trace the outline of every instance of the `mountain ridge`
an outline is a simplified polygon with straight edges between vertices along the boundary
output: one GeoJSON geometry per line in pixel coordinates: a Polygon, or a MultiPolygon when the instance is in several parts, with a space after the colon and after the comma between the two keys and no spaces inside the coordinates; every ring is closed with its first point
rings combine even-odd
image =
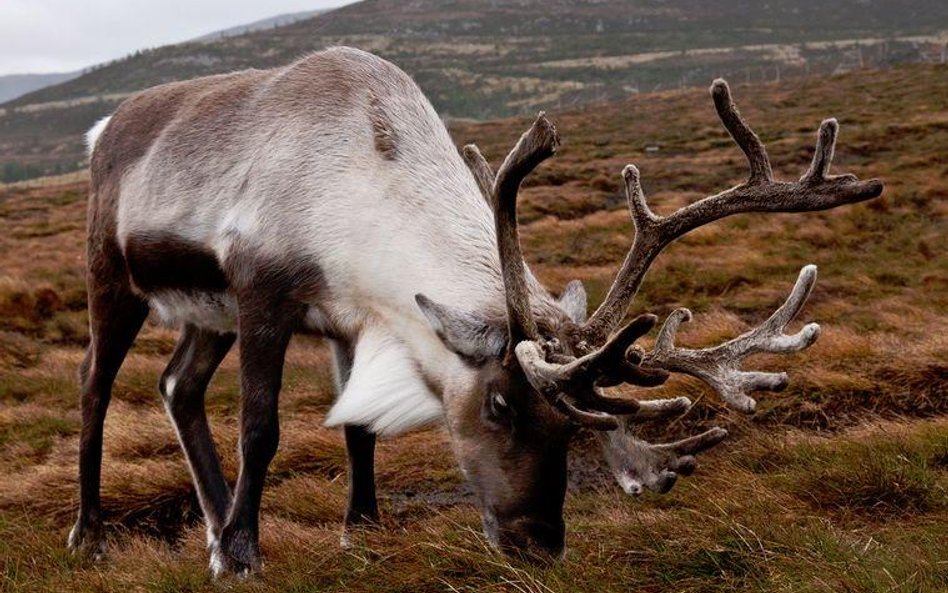
{"type": "Polygon", "coordinates": [[[256,31],[269,29],[289,25],[298,21],[314,17],[333,9],[321,9],[317,10],[300,11],[282,14],[257,20],[252,22],[219,30],[203,35],[191,40],[193,42],[205,42],[216,41],[223,38],[236,36],[256,31]]]}

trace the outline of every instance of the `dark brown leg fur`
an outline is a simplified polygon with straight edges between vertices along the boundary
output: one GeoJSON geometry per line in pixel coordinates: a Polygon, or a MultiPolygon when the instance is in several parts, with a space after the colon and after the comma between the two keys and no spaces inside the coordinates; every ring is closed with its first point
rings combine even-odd
{"type": "Polygon", "coordinates": [[[79,474],[80,488],[80,507],[78,519],[68,538],[69,548],[93,555],[99,555],[103,548],[100,492],[103,428],[115,378],[128,351],[148,314],[147,304],[132,292],[118,246],[110,241],[98,242],[90,238],[88,287],[91,342],[80,370],[82,426],[80,436],[79,474]]]}
{"type": "MultiPolygon", "coordinates": [[[[374,456],[376,435],[363,426],[345,425],[345,436],[348,460],[349,493],[348,506],[345,517],[345,527],[362,524],[376,524],[379,520],[374,471],[374,456]]],[[[335,366],[335,378],[337,394],[341,395],[350,375],[352,363],[352,349],[348,344],[333,340],[331,344],[335,366]]]]}
{"type": "Polygon", "coordinates": [[[279,291],[238,294],[238,337],[241,355],[240,470],[234,494],[234,500],[221,534],[219,549],[212,549],[211,566],[215,573],[228,572],[239,574],[260,570],[259,527],[259,511],[264,483],[269,464],[276,452],[279,440],[278,401],[286,350],[292,335],[299,324],[305,311],[303,306],[282,296],[279,291]]]}

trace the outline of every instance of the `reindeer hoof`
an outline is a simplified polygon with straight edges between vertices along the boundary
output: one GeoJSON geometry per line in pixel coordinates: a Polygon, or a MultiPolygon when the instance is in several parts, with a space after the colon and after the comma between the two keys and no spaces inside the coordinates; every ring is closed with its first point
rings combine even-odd
{"type": "Polygon", "coordinates": [[[251,537],[247,534],[239,532],[228,537],[224,536],[209,545],[210,551],[209,569],[215,578],[224,578],[230,575],[242,580],[246,579],[262,571],[263,566],[257,545],[251,541],[251,537]]]}
{"type": "Polygon", "coordinates": [[[340,535],[340,547],[344,550],[348,550],[353,549],[357,545],[353,541],[353,534],[348,526],[344,527],[340,535]]]}
{"type": "Polygon", "coordinates": [[[216,579],[222,579],[232,576],[239,580],[247,580],[253,575],[259,573],[262,569],[262,562],[258,559],[253,563],[247,563],[229,556],[218,547],[211,550],[209,564],[209,569],[212,575],[216,579]]]}
{"type": "Polygon", "coordinates": [[[381,527],[378,522],[374,521],[351,522],[347,521],[344,526],[340,535],[340,544],[341,548],[346,550],[358,548],[364,548],[366,545],[366,533],[377,530],[381,527]]]}
{"type": "Polygon", "coordinates": [[[69,534],[67,541],[67,547],[73,554],[96,561],[102,560],[105,555],[105,541],[102,535],[101,526],[94,526],[86,525],[80,520],[74,525],[69,534]]]}

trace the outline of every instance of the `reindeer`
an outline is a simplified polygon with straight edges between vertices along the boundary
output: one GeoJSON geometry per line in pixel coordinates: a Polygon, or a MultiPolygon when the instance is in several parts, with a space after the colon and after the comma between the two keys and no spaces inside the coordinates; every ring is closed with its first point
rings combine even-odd
{"type": "Polygon", "coordinates": [[[251,572],[260,568],[258,519],[265,474],[278,446],[278,402],[285,351],[295,332],[323,335],[332,347],[338,395],[325,424],[344,427],[349,463],[350,495],[345,525],[379,520],[372,464],[376,435],[394,435],[443,418],[460,468],[476,492],[486,536],[499,549],[557,558],[565,549],[563,512],[569,443],[580,428],[596,431],[620,483],[628,492],[665,491],[694,468],[694,455],[720,441],[727,432],[717,428],[677,443],[652,445],[636,438],[628,424],[683,412],[690,404],[686,397],[644,402],[605,394],[611,385],[660,385],[672,371],[704,379],[738,410],[753,411],[752,391],[783,388],[787,375],[742,371],[743,358],[757,352],[793,352],[810,346],[820,331],[814,323],[789,336],[783,329],[799,313],[815,280],[815,267],[804,268],[788,300],[760,327],[717,347],[695,350],[674,346],[675,331],[691,314],[681,309],[670,315],[649,353],[633,345],[657,323],[651,314],[621,324],[650,264],[667,245],[694,228],[739,212],[794,212],[827,209],[880,196],[882,183],[828,174],[837,132],[835,120],[823,121],[811,167],[798,182],[775,182],[765,148],[738,113],[723,80],[711,87],[717,113],[751,165],[748,181],[662,218],[649,210],[634,166],[623,171],[636,234],[631,250],[604,301],[587,320],[585,292],[575,280],[557,298],[542,286],[523,262],[516,218],[517,193],[525,176],[557,150],[560,139],[542,112],[494,173],[475,145],[458,152],[435,110],[409,76],[388,62],[359,50],[333,47],[279,69],[250,70],[158,86],[129,98],[89,133],[91,180],[88,220],[88,281],[91,343],[81,367],[80,510],[68,541],[71,549],[98,554],[104,542],[99,494],[103,425],[116,373],[151,309],[165,322],[183,327],[173,354],[158,387],[190,467],[207,526],[211,568],[215,574],[251,572]],[[223,476],[204,410],[204,392],[215,370],[236,341],[240,350],[240,469],[233,491],[223,476]]]}

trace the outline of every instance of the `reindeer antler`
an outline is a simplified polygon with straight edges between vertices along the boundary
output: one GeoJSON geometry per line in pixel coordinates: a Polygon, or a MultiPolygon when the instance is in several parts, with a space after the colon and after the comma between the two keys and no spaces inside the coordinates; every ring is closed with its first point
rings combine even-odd
{"type": "Polygon", "coordinates": [[[617,481],[626,493],[635,496],[641,493],[643,488],[662,494],[668,492],[675,484],[679,475],[687,476],[692,474],[696,467],[696,455],[719,444],[728,434],[726,430],[716,427],[697,435],[671,443],[659,444],[651,444],[634,436],[625,422],[616,430],[597,434],[606,456],[607,461],[617,481]]]}
{"type": "Polygon", "coordinates": [[[555,354],[543,352],[541,343],[534,341],[523,341],[515,347],[516,355],[528,380],[535,389],[549,399],[559,408],[575,420],[586,426],[599,429],[610,430],[617,428],[619,424],[612,414],[638,414],[642,405],[636,400],[605,396],[597,387],[601,385],[613,385],[623,382],[639,385],[655,386],[662,383],[669,377],[666,372],[643,369],[638,366],[640,359],[637,354],[627,355],[628,350],[637,339],[648,332],[658,320],[654,315],[641,315],[610,339],[602,348],[579,358],[562,357],[555,354]],[[587,412],[578,408],[577,403],[585,408],[597,412],[587,412]]]}
{"type": "Polygon", "coordinates": [[[741,116],[732,100],[727,82],[719,79],[710,87],[717,114],[727,130],[747,157],[750,173],[746,182],[687,206],[666,217],[657,216],[648,207],[640,182],[638,169],[630,164],[623,171],[628,201],[636,232],[633,244],[604,301],[582,328],[583,336],[593,344],[600,344],[623,318],[652,262],[665,247],[683,235],[696,228],[734,214],[750,212],[795,212],[824,210],[877,197],[883,192],[883,183],[878,180],[860,181],[853,175],[828,176],[838,132],[838,124],[835,119],[825,120],[820,126],[815,153],[810,168],[797,182],[775,182],[766,148],[741,116]]]}
{"type": "Polygon", "coordinates": [[[667,376],[662,370],[688,373],[708,381],[730,405],[752,412],[756,403],[747,393],[762,389],[777,390],[786,385],[786,374],[746,372],[738,368],[744,357],[756,352],[790,352],[808,347],[818,336],[818,326],[811,324],[794,337],[781,334],[785,326],[800,311],[815,280],[815,267],[805,267],[789,300],[762,326],[718,347],[699,350],[675,349],[672,338],[679,324],[692,316],[685,308],[674,312],[663,327],[655,350],[644,358],[644,364],[656,371],[638,367],[642,360],[630,346],[655,323],[652,316],[639,316],[608,339],[625,314],[652,262],[666,246],[690,231],[730,215],[749,212],[796,212],[828,209],[877,197],[884,189],[880,180],[859,181],[854,175],[829,176],[838,130],[836,119],[824,120],[819,129],[815,153],[809,170],[796,182],[775,181],[766,148],[738,112],[726,83],[719,79],[710,87],[714,105],[723,124],[747,158],[750,173],[746,182],[701,200],[664,217],[653,214],[646,201],[637,168],[630,164],[623,171],[629,206],[636,232],[631,248],[604,301],[587,322],[576,328],[577,342],[571,346],[582,355],[578,359],[565,355],[539,334],[530,307],[526,273],[516,221],[517,192],[523,179],[543,160],[554,154],[559,142],[554,126],[541,114],[504,161],[495,180],[488,164],[475,146],[464,147],[464,157],[485,197],[494,209],[498,246],[505,285],[510,336],[506,359],[509,365],[515,356],[531,385],[577,422],[603,431],[619,426],[612,414],[635,414],[641,406],[636,402],[605,396],[598,388],[618,384],[659,385],[667,376]]]}
{"type": "Polygon", "coordinates": [[[473,144],[463,146],[462,155],[466,163],[474,176],[482,195],[489,206],[493,207],[493,190],[495,175],[489,164],[482,154],[477,146],[473,144]]]}
{"type": "Polygon", "coordinates": [[[787,300],[762,324],[736,338],[714,347],[695,350],[676,347],[674,343],[675,334],[682,322],[691,320],[692,314],[688,309],[680,308],[670,314],[660,331],[653,350],[644,357],[644,364],[697,377],[710,384],[729,405],[745,412],[753,412],[757,402],[748,394],[758,390],[777,391],[784,389],[789,382],[786,373],[744,371],[739,368],[745,358],[756,353],[790,353],[802,350],[813,344],[820,335],[820,325],[811,322],[794,335],[784,335],[784,330],[803,307],[815,283],[817,275],[816,266],[808,265],[803,268],[787,300]]]}
{"type": "Polygon", "coordinates": [[[518,362],[531,385],[561,411],[581,425],[600,430],[609,430],[618,427],[618,420],[611,414],[635,414],[640,408],[638,401],[604,396],[597,387],[627,382],[640,385],[656,385],[665,381],[668,375],[665,371],[641,369],[637,366],[641,358],[636,354],[627,357],[627,352],[636,339],[650,330],[658,319],[653,315],[640,316],[600,349],[579,358],[569,357],[555,351],[554,345],[540,336],[530,306],[525,266],[520,245],[516,214],[516,206],[519,188],[524,178],[541,162],[555,153],[560,142],[554,126],[541,112],[530,128],[522,136],[508,155],[495,176],[476,145],[464,146],[463,155],[483,195],[494,211],[498,248],[505,289],[509,335],[506,364],[518,362]]]}
{"type": "MultiPolygon", "coordinates": [[[[538,336],[536,324],[531,311],[524,262],[520,245],[516,211],[518,192],[523,179],[544,160],[554,154],[560,142],[554,126],[541,112],[530,129],[522,135],[499,169],[492,185],[491,202],[495,215],[495,223],[498,247],[505,288],[509,331],[508,353],[512,353],[516,344],[525,339],[536,340],[538,336]]],[[[483,189],[488,179],[489,167],[481,156],[484,168],[478,176],[478,182],[483,189]]]]}

